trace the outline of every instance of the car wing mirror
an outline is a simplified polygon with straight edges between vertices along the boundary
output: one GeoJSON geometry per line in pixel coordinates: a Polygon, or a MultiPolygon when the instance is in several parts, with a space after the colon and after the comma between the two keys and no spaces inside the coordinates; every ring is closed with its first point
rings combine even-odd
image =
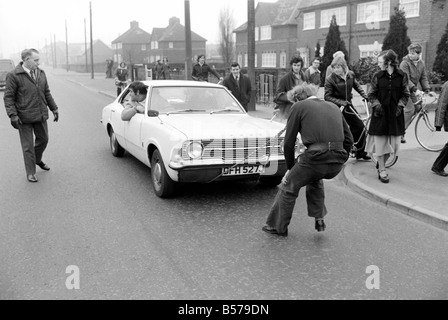
{"type": "Polygon", "coordinates": [[[153,110],[148,110],[148,116],[151,117],[158,117],[159,115],[159,111],[153,110]]]}

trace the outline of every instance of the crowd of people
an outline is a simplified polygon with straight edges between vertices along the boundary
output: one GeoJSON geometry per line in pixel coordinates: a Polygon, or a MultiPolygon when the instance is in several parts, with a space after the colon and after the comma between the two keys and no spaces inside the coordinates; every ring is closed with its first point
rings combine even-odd
{"type": "MultiPolygon", "coordinates": [[[[399,153],[401,143],[405,143],[405,131],[409,125],[408,116],[418,112],[416,94],[419,85],[425,93],[430,90],[425,67],[421,57],[421,45],[413,44],[408,48],[409,54],[399,63],[397,54],[391,49],[380,53],[377,60],[380,69],[371,80],[370,90],[366,93],[357,81],[354,73],[349,70],[343,52],[336,52],[326,73],[323,99],[316,98],[321,82],[320,60],[316,58],[305,72],[302,57],[295,56],[290,62],[290,71],[278,81],[275,99],[277,112],[286,122],[284,150],[287,169],[262,231],[280,236],[288,236],[288,229],[295,203],[301,188],[306,186],[306,196],[309,216],[315,218],[315,229],[320,232],[326,229],[324,218],[327,213],[324,201],[325,197],[323,179],[332,179],[339,173],[353,150],[357,160],[370,160],[370,154],[375,154],[377,159],[376,166],[379,180],[383,183],[390,183],[386,165],[389,155],[399,153]],[[373,111],[366,135],[364,125],[352,103],[353,89],[369,102],[373,111]],[[295,158],[295,146],[298,133],[307,149],[299,158],[295,158]]],[[[22,51],[22,62],[7,75],[4,102],[7,114],[14,129],[18,130],[24,158],[27,181],[37,183],[36,166],[49,172],[50,167],[43,162],[43,155],[48,143],[48,109],[53,113],[55,122],[59,121],[59,109],[50,92],[45,72],[39,68],[40,61],[39,52],[33,48],[22,51]]],[[[199,55],[190,78],[196,81],[208,81],[209,74],[214,75],[234,96],[246,110],[252,95],[251,80],[241,72],[241,66],[235,62],[230,67],[230,74],[224,78],[205,63],[205,55],[199,55]]],[[[126,102],[122,117],[122,121],[128,121],[138,113],[144,113],[147,88],[142,82],[137,81],[130,84],[130,100],[126,102]]],[[[436,112],[435,126],[437,131],[448,130],[448,80],[442,88],[436,112]]],[[[435,174],[446,177],[448,173],[444,171],[448,163],[448,141],[431,168],[435,174]]],[[[159,80],[170,80],[168,59],[156,62],[153,69],[153,78],[159,80]]],[[[116,83],[128,82],[128,71],[126,63],[122,62],[115,73],[116,83]]],[[[119,87],[117,94],[122,93],[119,87]]]]}

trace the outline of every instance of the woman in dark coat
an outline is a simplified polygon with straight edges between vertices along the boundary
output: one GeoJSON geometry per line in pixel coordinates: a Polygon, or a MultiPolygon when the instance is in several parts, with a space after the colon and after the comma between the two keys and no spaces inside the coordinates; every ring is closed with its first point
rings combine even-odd
{"type": "Polygon", "coordinates": [[[398,68],[398,55],[392,50],[387,50],[380,53],[378,60],[378,64],[381,70],[374,75],[371,84],[371,89],[368,95],[368,98],[372,105],[373,112],[369,128],[369,135],[367,143],[366,151],[377,155],[378,162],[377,166],[379,179],[384,183],[389,183],[389,177],[386,171],[385,164],[391,153],[398,154],[402,136],[405,130],[403,110],[407,103],[410,95],[407,75],[398,68]]]}

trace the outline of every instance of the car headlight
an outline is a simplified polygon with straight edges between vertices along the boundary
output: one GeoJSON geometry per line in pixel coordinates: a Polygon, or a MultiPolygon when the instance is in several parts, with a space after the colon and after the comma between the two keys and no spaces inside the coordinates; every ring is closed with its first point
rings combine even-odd
{"type": "Polygon", "coordinates": [[[202,157],[203,151],[203,147],[202,143],[196,142],[191,142],[187,147],[187,152],[188,156],[192,159],[197,159],[201,157],[202,157]]]}

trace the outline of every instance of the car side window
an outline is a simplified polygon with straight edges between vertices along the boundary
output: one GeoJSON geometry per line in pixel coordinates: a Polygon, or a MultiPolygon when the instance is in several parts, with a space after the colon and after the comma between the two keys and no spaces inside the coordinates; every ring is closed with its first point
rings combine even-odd
{"type": "Polygon", "coordinates": [[[124,107],[126,103],[130,101],[131,99],[130,92],[129,88],[122,96],[120,100],[120,104],[124,107]]]}

